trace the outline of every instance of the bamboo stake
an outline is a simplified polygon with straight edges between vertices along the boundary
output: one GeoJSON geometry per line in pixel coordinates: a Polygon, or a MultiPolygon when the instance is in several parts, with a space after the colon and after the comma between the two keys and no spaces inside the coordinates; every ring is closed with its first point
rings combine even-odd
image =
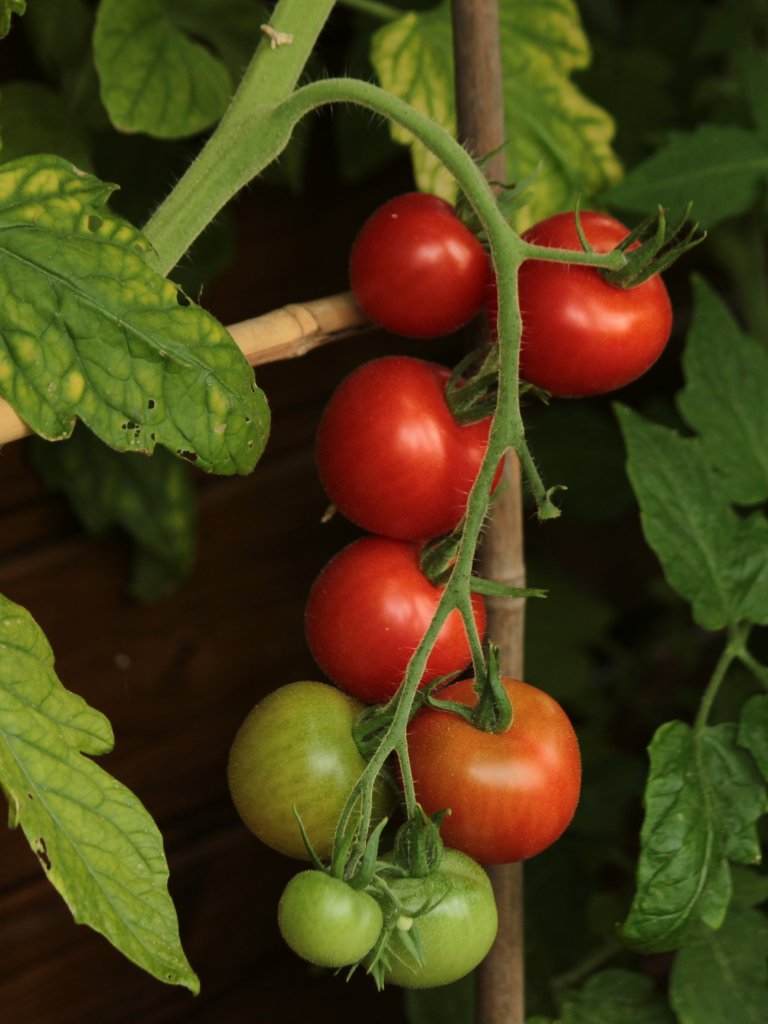
{"type": "MultiPolygon", "coordinates": [[[[372,326],[358,308],[349,291],[303,303],[294,303],[259,316],[228,326],[228,330],[250,364],[254,366],[302,356],[314,349],[368,329],[372,326]]],[[[33,433],[10,405],[0,398],[0,445],[20,439],[33,433]]]]}
{"type": "MultiPolygon", "coordinates": [[[[458,136],[477,158],[494,153],[484,166],[489,181],[506,181],[505,153],[499,150],[505,140],[503,81],[499,40],[499,19],[498,0],[453,0],[452,9],[458,136]]],[[[499,932],[492,950],[478,970],[476,1024],[524,1024],[523,888],[521,864],[494,866],[489,871],[499,911],[499,932]]],[[[517,457],[510,453],[505,460],[502,494],[494,504],[493,517],[481,551],[482,575],[517,586],[525,586],[520,469],[517,457]]],[[[500,647],[502,673],[523,678],[524,601],[488,598],[488,634],[500,647]]]]}

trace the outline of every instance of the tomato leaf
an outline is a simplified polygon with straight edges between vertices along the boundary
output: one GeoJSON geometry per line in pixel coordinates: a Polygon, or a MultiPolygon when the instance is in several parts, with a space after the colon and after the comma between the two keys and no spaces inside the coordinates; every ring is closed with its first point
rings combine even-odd
{"type": "MultiPolygon", "coordinates": [[[[81,124],[103,130],[109,127],[109,120],[100,99],[98,79],[93,61],[93,48],[92,44],[94,13],[86,0],[35,0],[25,18],[24,28],[37,59],[47,78],[56,84],[70,111],[76,115],[81,124]]],[[[47,149],[60,155],[69,155],[58,150],[47,149]]]]}
{"type": "Polygon", "coordinates": [[[762,503],[768,499],[768,356],[760,346],[742,333],[724,303],[705,281],[697,278],[694,283],[694,313],[683,356],[686,386],[677,396],[677,404],[687,423],[700,434],[709,457],[722,476],[731,501],[744,504],[762,503]]]}
{"type": "Polygon", "coordinates": [[[670,1001],[680,1024],[761,1024],[768,1019],[768,969],[765,962],[768,951],[768,918],[758,910],[734,903],[723,925],[716,932],[701,924],[696,926],[675,959],[670,978],[670,1001]]]}
{"type": "MultiPolygon", "coordinates": [[[[514,219],[519,230],[556,210],[570,207],[578,195],[592,195],[618,179],[621,168],[610,144],[614,123],[605,112],[587,99],[572,83],[570,74],[589,65],[590,51],[580,23],[576,5],[570,0],[553,0],[545,6],[512,0],[499,6],[507,138],[515,141],[508,154],[508,178],[516,182],[538,171],[536,187],[530,204],[514,219]]],[[[402,97],[455,133],[456,128],[450,12],[446,2],[423,14],[412,12],[384,26],[373,36],[371,58],[379,80],[385,89],[402,97]]],[[[434,156],[396,126],[392,129],[394,138],[411,145],[418,188],[455,200],[455,182],[434,156]]]]}
{"type": "Polygon", "coordinates": [[[197,991],[200,986],[181,949],[175,912],[167,888],[168,871],[159,834],[151,817],[133,794],[86,756],[107,753],[114,743],[109,720],[62,686],[53,669],[53,655],[44,635],[27,611],[0,595],[0,780],[9,802],[11,823],[20,825],[47,876],[65,900],[76,922],[88,924],[115,945],[126,957],[161,980],[197,991]]]}
{"type": "MultiPolygon", "coordinates": [[[[180,8],[164,0],[133,0],[129,5],[120,0],[102,0],[97,12],[94,36],[94,55],[101,86],[101,96],[114,127],[125,132],[142,131],[159,138],[177,138],[193,135],[213,125],[223,115],[233,90],[232,78],[225,65],[204,43],[211,42],[211,32],[205,32],[200,42],[176,22],[180,8]]],[[[218,16],[208,19],[208,25],[217,24],[218,16]]]]}
{"type": "Polygon", "coordinates": [[[12,14],[23,15],[26,8],[26,0],[0,0],[0,38],[6,36],[10,30],[12,14]]]}
{"type": "Polygon", "coordinates": [[[87,136],[78,120],[74,117],[63,98],[48,86],[37,82],[18,81],[4,84],[0,96],[0,123],[3,133],[2,153],[4,161],[39,153],[54,153],[72,161],[79,169],[91,170],[87,136]]]}
{"type": "Polygon", "coordinates": [[[753,619],[760,609],[768,551],[759,522],[742,521],[731,508],[722,478],[711,468],[701,440],[682,437],[670,429],[648,422],[628,408],[616,405],[628,452],[628,476],[639,502],[643,529],[646,539],[658,556],[669,584],[691,604],[695,621],[705,629],[716,630],[745,618],[755,621],[764,621],[768,605],[753,619]]]}
{"type": "Polygon", "coordinates": [[[0,391],[35,432],[52,441],[69,436],[78,417],[110,446],[122,451],[151,452],[157,443],[194,462],[204,470],[225,474],[250,472],[264,447],[268,425],[267,401],[254,384],[252,371],[224,327],[153,270],[151,248],[139,232],[105,207],[111,187],[52,156],[23,158],[0,167],[0,391]]]}
{"type": "Polygon", "coordinates": [[[579,993],[565,998],[561,1018],[561,1024],[674,1024],[674,1017],[663,999],[656,990],[652,980],[646,976],[620,969],[612,969],[600,972],[588,980],[579,993]]]}
{"type": "Polygon", "coordinates": [[[722,724],[695,732],[682,722],[668,722],[658,730],[649,748],[651,767],[645,794],[645,817],[641,834],[642,847],[637,872],[637,891],[622,933],[629,945],[646,952],[672,950],[684,943],[691,928],[701,921],[713,929],[721,926],[731,899],[731,877],[728,859],[743,863],[757,863],[761,856],[755,824],[768,807],[765,787],[749,755],[736,744],[736,725],[722,724]]]}
{"type": "Polygon", "coordinates": [[[759,694],[752,697],[745,704],[740,717],[738,736],[738,744],[749,751],[766,781],[768,781],[768,695],[759,694]]]}
{"type": "Polygon", "coordinates": [[[154,600],[187,577],[193,565],[196,548],[196,504],[187,466],[161,448],[150,458],[134,454],[122,455],[105,446],[89,431],[80,428],[66,441],[54,445],[35,439],[30,450],[33,464],[48,486],[63,492],[78,517],[90,533],[99,536],[117,525],[132,536],[138,548],[133,576],[132,593],[141,600],[154,600]]]}
{"type": "Polygon", "coordinates": [[[746,211],[757,199],[760,187],[768,175],[768,143],[753,131],[731,125],[702,125],[694,131],[672,133],[668,142],[651,157],[636,167],[617,185],[604,194],[604,199],[619,209],[640,212],[652,212],[659,205],[679,211],[693,203],[692,215],[703,228],[710,227],[724,219],[746,211]]]}

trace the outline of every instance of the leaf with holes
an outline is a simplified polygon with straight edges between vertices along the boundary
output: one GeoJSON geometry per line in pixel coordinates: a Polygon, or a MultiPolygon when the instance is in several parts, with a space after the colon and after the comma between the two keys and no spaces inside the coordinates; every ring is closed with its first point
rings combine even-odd
{"type": "MultiPolygon", "coordinates": [[[[517,182],[536,174],[536,189],[515,226],[520,230],[554,211],[572,206],[577,196],[593,195],[618,179],[622,170],[611,145],[614,128],[610,116],[586,98],[571,81],[570,75],[590,64],[590,50],[573,0],[552,0],[534,5],[523,0],[510,0],[499,7],[506,138],[514,141],[508,152],[507,178],[517,182]]],[[[379,80],[385,89],[402,97],[455,134],[456,122],[454,99],[452,41],[449,3],[443,3],[423,14],[411,12],[380,29],[373,38],[371,58],[379,80]]],[[[393,127],[394,138],[411,145],[418,188],[454,200],[456,183],[435,157],[403,130],[393,127]]]]}
{"type": "Polygon", "coordinates": [[[101,97],[115,128],[127,132],[145,132],[159,138],[177,138],[193,135],[211,126],[223,115],[233,90],[232,78],[223,62],[202,42],[194,38],[179,25],[167,0],[102,0],[97,13],[94,35],[94,55],[101,86],[101,97]]]}
{"type": "Polygon", "coordinates": [[[103,935],[126,957],[161,980],[197,991],[200,985],[181,948],[175,911],[167,889],[168,872],[160,835],[151,817],[133,794],[85,755],[106,754],[113,746],[112,730],[106,718],[62,686],[54,671],[53,654],[42,632],[27,611],[0,595],[0,782],[9,802],[11,825],[20,825],[49,879],[65,900],[77,923],[85,923],[103,935]]]}
{"type": "Polygon", "coordinates": [[[121,451],[151,452],[158,443],[207,471],[226,474],[251,472],[264,448],[270,420],[266,400],[254,382],[253,373],[225,328],[153,269],[150,245],[133,226],[110,212],[105,204],[112,187],[80,172],[56,156],[26,157],[0,167],[0,392],[35,432],[52,441],[68,437],[77,417],[110,446],[121,451]]]}

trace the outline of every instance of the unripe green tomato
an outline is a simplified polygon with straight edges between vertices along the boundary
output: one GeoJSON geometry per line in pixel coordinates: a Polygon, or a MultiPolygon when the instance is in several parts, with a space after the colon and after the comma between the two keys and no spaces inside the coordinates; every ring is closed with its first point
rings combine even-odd
{"type": "Polygon", "coordinates": [[[353,889],[343,881],[317,870],[307,870],[293,877],[288,883],[282,895],[278,909],[278,922],[281,933],[288,946],[302,958],[314,964],[325,967],[340,967],[350,965],[360,960],[370,951],[380,934],[383,922],[382,912],[377,902],[367,893],[353,889]]]}
{"type": "MultiPolygon", "coordinates": [[[[318,857],[327,858],[331,852],[337,821],[350,792],[365,768],[365,762],[358,750],[351,732],[354,721],[364,708],[362,704],[333,687],[321,682],[299,681],[278,688],[256,705],[244,720],[233,741],[228,762],[228,781],[233,802],[244,822],[259,839],[282,854],[305,860],[309,859],[294,812],[296,808],[318,857]]],[[[375,790],[374,823],[386,815],[395,799],[383,782],[375,790]]]]}
{"type": "Polygon", "coordinates": [[[424,962],[421,966],[394,933],[390,946],[391,956],[384,983],[415,989],[446,985],[463,977],[476,967],[488,953],[496,936],[498,921],[495,899],[489,878],[481,866],[461,852],[446,848],[438,869],[424,878],[393,879],[390,883],[391,889],[404,905],[406,913],[442,896],[434,908],[414,919],[413,926],[418,928],[424,955],[424,962]]]}

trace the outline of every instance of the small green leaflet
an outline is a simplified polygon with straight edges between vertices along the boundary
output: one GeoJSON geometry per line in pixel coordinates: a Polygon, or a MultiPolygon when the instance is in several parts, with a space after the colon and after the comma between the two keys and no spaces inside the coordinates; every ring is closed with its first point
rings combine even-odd
{"type": "Polygon", "coordinates": [[[0,39],[8,34],[11,24],[11,17],[13,14],[22,15],[26,9],[26,0],[0,0],[0,39]]]}
{"type": "Polygon", "coordinates": [[[729,502],[722,478],[711,466],[701,439],[682,437],[670,429],[648,422],[627,407],[615,406],[628,451],[628,474],[639,503],[644,534],[660,561],[669,584],[692,605],[693,618],[705,629],[716,630],[744,620],[764,624],[768,622],[768,523],[761,513],[743,520],[737,516],[729,502]]]}
{"type": "Polygon", "coordinates": [[[196,548],[196,503],[187,465],[162,449],[157,449],[151,458],[135,454],[120,454],[102,444],[93,434],[79,426],[69,440],[54,445],[34,438],[30,450],[32,463],[48,486],[63,492],[80,520],[91,533],[99,535],[118,525],[131,535],[137,545],[131,591],[140,600],[154,600],[185,579],[193,566],[196,548]]]}
{"type": "Polygon", "coordinates": [[[85,923],[106,937],[126,957],[164,982],[182,985],[197,993],[200,985],[181,948],[175,911],[167,889],[168,872],[160,836],[151,817],[133,794],[85,755],[106,754],[114,743],[109,720],[62,686],[54,671],[52,652],[43,634],[28,612],[0,595],[0,782],[9,802],[11,825],[20,825],[49,879],[63,897],[77,923],[85,923]]]}
{"type": "Polygon", "coordinates": [[[759,504],[768,499],[768,356],[760,346],[742,333],[721,298],[702,279],[694,278],[694,313],[683,356],[686,386],[677,396],[677,404],[687,423],[699,433],[711,462],[721,474],[730,500],[741,504],[759,504]]]}
{"type": "Polygon", "coordinates": [[[671,133],[668,143],[647,160],[636,167],[617,185],[609,190],[602,198],[620,209],[652,214],[660,204],[667,208],[682,211],[692,202],[692,216],[704,228],[710,227],[722,220],[748,210],[756,200],[768,175],[768,141],[753,131],[730,125],[703,125],[689,133],[671,133]]]}
{"type": "Polygon", "coordinates": [[[735,902],[719,930],[713,931],[702,925],[697,925],[674,960],[670,980],[670,1001],[680,1024],[763,1024],[768,1018],[768,969],[765,962],[768,952],[768,920],[761,911],[735,902]]]}
{"type": "MultiPolygon", "coordinates": [[[[577,6],[570,0],[545,0],[534,4],[521,0],[510,0],[499,6],[504,88],[506,135],[511,141],[507,177],[516,182],[536,174],[536,192],[520,216],[519,230],[553,211],[571,207],[578,195],[592,195],[616,181],[622,171],[610,144],[614,129],[611,117],[584,97],[569,79],[572,72],[590,64],[589,46],[580,24],[577,6]]],[[[406,100],[454,133],[456,129],[454,105],[450,11],[448,2],[422,14],[412,12],[380,29],[373,37],[371,59],[382,87],[406,100]]],[[[392,129],[396,140],[411,144],[418,188],[454,200],[457,185],[435,157],[400,129],[392,129]]]]}
{"type": "Polygon", "coordinates": [[[650,978],[623,969],[611,969],[602,971],[590,978],[578,993],[569,996],[564,1000],[560,1024],[674,1024],[674,1018],[669,1008],[656,990],[650,978]]]}
{"type": "Polygon", "coordinates": [[[631,946],[648,953],[675,949],[685,942],[691,929],[700,921],[714,929],[722,926],[732,893],[729,859],[742,863],[757,863],[761,856],[755,824],[768,808],[765,786],[750,756],[736,743],[736,725],[722,724],[695,732],[683,722],[670,722],[660,727],[649,748],[650,771],[645,794],[645,817],[641,834],[641,852],[637,873],[637,890],[629,914],[621,932],[631,946]]]}
{"type": "Polygon", "coordinates": [[[52,441],[68,437],[78,417],[109,446],[121,451],[151,452],[158,443],[212,473],[250,473],[261,454],[268,434],[269,412],[264,394],[255,386],[252,371],[224,327],[153,269],[150,245],[133,226],[111,213],[105,204],[112,188],[54,156],[26,157],[0,166],[0,392],[35,432],[52,441]]]}
{"type": "MultiPolygon", "coordinates": [[[[101,96],[114,127],[125,132],[144,132],[160,138],[177,138],[193,135],[213,125],[224,113],[233,90],[232,78],[224,63],[205,46],[180,28],[172,16],[172,5],[162,0],[102,0],[97,13],[94,36],[94,57],[101,85],[101,96]]],[[[208,19],[215,24],[216,17],[208,19]]]]}

